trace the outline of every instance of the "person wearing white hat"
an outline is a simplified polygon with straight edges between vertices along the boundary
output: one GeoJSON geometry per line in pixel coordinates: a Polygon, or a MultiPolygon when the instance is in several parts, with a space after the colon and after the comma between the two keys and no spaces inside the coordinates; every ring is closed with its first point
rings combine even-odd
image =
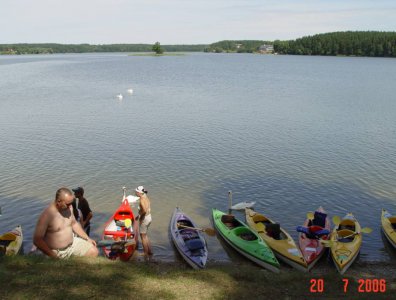
{"type": "Polygon", "coordinates": [[[147,235],[148,228],[150,225],[152,220],[151,213],[151,205],[150,200],[147,195],[147,190],[145,190],[143,186],[138,186],[135,190],[136,196],[140,197],[139,206],[139,213],[135,220],[139,220],[140,227],[139,229],[145,257],[148,258],[153,255],[150,241],[147,235]]]}

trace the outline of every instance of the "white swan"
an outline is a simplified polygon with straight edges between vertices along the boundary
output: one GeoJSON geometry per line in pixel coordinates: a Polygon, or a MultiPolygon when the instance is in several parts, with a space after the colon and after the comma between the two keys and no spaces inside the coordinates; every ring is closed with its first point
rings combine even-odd
{"type": "Polygon", "coordinates": [[[231,209],[236,210],[244,210],[245,208],[249,208],[253,207],[256,202],[255,201],[251,202],[248,202],[244,201],[246,202],[241,202],[236,204],[232,206],[231,205],[231,209]]]}
{"type": "Polygon", "coordinates": [[[122,100],[123,99],[123,95],[122,94],[118,94],[116,97],[120,100],[122,100]]]}
{"type": "Polygon", "coordinates": [[[130,94],[133,94],[133,89],[129,89],[126,91],[130,94]]]}

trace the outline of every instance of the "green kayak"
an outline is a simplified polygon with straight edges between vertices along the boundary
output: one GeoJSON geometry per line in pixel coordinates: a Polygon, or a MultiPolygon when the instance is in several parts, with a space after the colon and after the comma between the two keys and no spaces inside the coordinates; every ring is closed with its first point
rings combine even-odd
{"type": "Polygon", "coordinates": [[[279,263],[275,257],[274,253],[272,251],[262,239],[259,235],[252,230],[245,224],[237,219],[232,215],[228,215],[216,209],[213,209],[213,218],[215,227],[224,240],[237,251],[244,256],[261,266],[271,271],[278,273],[279,271],[279,263]]]}

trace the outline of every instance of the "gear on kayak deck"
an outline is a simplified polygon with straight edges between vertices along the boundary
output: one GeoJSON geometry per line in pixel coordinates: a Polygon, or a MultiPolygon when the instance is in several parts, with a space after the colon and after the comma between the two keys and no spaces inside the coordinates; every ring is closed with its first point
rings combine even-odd
{"type": "Polygon", "coordinates": [[[238,236],[241,238],[248,241],[252,241],[257,239],[257,238],[254,234],[250,233],[242,233],[238,236]]]}

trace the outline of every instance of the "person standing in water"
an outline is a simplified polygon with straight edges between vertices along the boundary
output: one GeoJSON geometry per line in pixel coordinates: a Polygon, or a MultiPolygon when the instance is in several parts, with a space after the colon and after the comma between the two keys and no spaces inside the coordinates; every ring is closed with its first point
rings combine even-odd
{"type": "Polygon", "coordinates": [[[87,234],[89,237],[90,233],[90,228],[91,230],[90,222],[93,216],[92,210],[91,210],[88,202],[84,196],[84,190],[81,186],[76,188],[72,190],[74,192],[75,196],[75,197],[79,199],[78,204],[78,209],[81,210],[83,216],[82,221],[81,223],[84,230],[87,234]]]}
{"type": "Polygon", "coordinates": [[[139,213],[135,220],[139,220],[140,228],[139,226],[140,235],[143,247],[145,257],[148,258],[153,255],[150,241],[147,235],[147,232],[152,220],[151,213],[151,205],[150,200],[147,195],[147,190],[145,190],[143,186],[138,186],[135,190],[136,195],[140,198],[139,205],[139,213]]]}

